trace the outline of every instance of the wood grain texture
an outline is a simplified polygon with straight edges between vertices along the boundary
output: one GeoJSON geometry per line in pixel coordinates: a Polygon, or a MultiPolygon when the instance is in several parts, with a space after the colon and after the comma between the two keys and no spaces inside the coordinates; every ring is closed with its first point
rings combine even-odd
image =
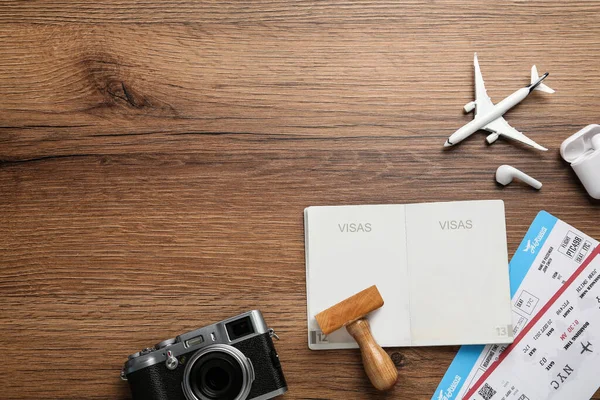
{"type": "MultiPolygon", "coordinates": [[[[367,376],[375,388],[382,391],[390,390],[396,384],[398,377],[397,368],[386,351],[381,348],[372,335],[369,323],[366,318],[369,313],[383,306],[384,301],[377,287],[373,285],[316,314],[315,318],[323,333],[327,335],[345,326],[348,332],[356,341],[360,348],[363,365],[367,376]]],[[[332,286],[345,284],[343,280],[329,282],[332,286]]]]}
{"type": "Polygon", "coordinates": [[[366,375],[377,390],[384,391],[392,389],[398,381],[398,369],[391,357],[377,342],[372,334],[369,322],[366,318],[359,318],[346,325],[346,329],[358,344],[361,352],[362,361],[366,375]]]}
{"type": "Polygon", "coordinates": [[[591,201],[557,151],[562,140],[589,123],[598,123],[600,104],[600,3],[593,1],[389,1],[359,0],[304,1],[258,0],[253,2],[168,0],[30,1],[4,0],[0,6],[0,280],[3,399],[129,399],[128,387],[118,377],[126,355],[182,332],[258,307],[282,339],[277,345],[290,388],[287,399],[429,399],[455,353],[456,347],[390,349],[401,374],[395,391],[379,395],[364,376],[358,351],[311,352],[307,349],[302,211],[308,205],[394,203],[497,198],[505,200],[509,251],[512,255],[538,210],[544,209],[600,240],[600,203],[591,201]],[[506,115],[511,124],[551,150],[544,154],[501,141],[486,147],[483,134],[475,135],[448,152],[441,148],[448,135],[473,117],[462,114],[461,107],[473,99],[472,55],[476,50],[491,99],[497,101],[528,82],[531,64],[551,73],[546,83],[558,91],[554,96],[536,93],[506,115]],[[493,181],[495,168],[510,163],[545,183],[540,193],[515,183],[503,189],[493,181]]]}
{"type": "MultiPolygon", "coordinates": [[[[318,313],[315,317],[323,333],[328,334],[356,320],[364,317],[371,312],[383,306],[384,301],[375,284],[361,291],[318,313]]],[[[343,283],[343,282],[331,282],[332,288],[343,283]]]]}

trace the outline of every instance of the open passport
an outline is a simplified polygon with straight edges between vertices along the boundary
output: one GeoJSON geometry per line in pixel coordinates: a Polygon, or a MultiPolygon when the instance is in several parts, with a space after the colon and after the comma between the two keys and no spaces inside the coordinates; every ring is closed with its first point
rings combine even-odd
{"type": "Polygon", "coordinates": [[[327,349],[353,348],[358,346],[344,328],[326,336],[321,332],[314,315],[372,285],[376,284],[386,304],[368,316],[375,339],[381,346],[414,346],[501,343],[512,343],[513,336],[504,207],[504,203],[499,200],[473,201],[395,205],[323,206],[305,208],[305,233],[308,333],[309,349],[327,349]]]}

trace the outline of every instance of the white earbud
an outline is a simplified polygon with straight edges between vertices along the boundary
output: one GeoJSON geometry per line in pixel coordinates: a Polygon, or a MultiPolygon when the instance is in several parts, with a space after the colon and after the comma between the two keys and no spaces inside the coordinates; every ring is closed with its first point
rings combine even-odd
{"type": "Polygon", "coordinates": [[[509,184],[516,178],[520,180],[538,190],[542,187],[542,183],[521,171],[511,166],[507,165],[501,165],[496,172],[496,181],[501,184],[505,186],[509,184]]]}
{"type": "Polygon", "coordinates": [[[592,146],[594,150],[600,150],[600,134],[597,134],[592,137],[591,142],[592,146]]]}

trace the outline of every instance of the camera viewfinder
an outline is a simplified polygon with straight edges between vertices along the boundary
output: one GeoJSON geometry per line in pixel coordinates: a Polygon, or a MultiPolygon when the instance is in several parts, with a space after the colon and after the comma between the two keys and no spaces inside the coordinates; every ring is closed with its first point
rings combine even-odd
{"type": "Polygon", "coordinates": [[[252,323],[251,318],[248,316],[226,324],[226,329],[230,340],[232,341],[248,335],[254,333],[254,329],[252,323]]]}

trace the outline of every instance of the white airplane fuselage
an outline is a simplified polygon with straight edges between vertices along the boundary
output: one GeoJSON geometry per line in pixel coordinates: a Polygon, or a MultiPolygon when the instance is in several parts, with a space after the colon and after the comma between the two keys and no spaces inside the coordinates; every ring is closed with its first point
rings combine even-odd
{"type": "Polygon", "coordinates": [[[471,121],[460,128],[449,137],[445,146],[451,146],[456,144],[467,138],[493,121],[501,117],[509,110],[525,99],[531,92],[530,87],[523,87],[507,97],[498,103],[491,109],[483,115],[478,115],[471,121]]]}

